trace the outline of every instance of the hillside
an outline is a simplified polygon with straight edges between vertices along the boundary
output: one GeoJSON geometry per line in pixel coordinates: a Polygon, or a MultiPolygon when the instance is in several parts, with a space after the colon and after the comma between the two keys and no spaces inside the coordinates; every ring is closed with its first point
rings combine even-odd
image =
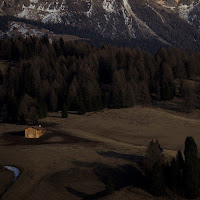
{"type": "Polygon", "coordinates": [[[133,47],[140,46],[147,50],[155,50],[162,46],[174,46],[187,49],[191,48],[195,49],[199,49],[200,44],[199,29],[199,1],[173,1],[157,1],[139,0],[133,1],[129,0],[101,0],[95,1],[91,0],[73,1],[66,0],[53,2],[51,1],[34,0],[26,1],[21,0],[19,1],[4,1],[0,2],[2,15],[11,15],[19,18],[43,22],[45,25],[50,24],[49,28],[55,32],[75,35],[80,37],[92,39],[96,43],[104,41],[103,42],[133,47]]]}
{"type": "Polygon", "coordinates": [[[200,146],[199,125],[199,119],[194,119],[183,116],[179,116],[180,113],[170,113],[164,110],[156,108],[144,108],[137,106],[135,108],[106,110],[99,112],[88,113],[82,116],[74,114],[69,114],[69,118],[65,119],[61,118],[61,113],[55,112],[49,113],[47,118],[39,121],[46,130],[46,134],[39,139],[31,139],[24,138],[24,129],[27,125],[21,125],[2,123],[0,127],[0,151],[1,165],[11,164],[20,168],[22,172],[19,178],[9,191],[3,196],[2,200],[35,199],[64,199],[77,200],[90,197],[93,195],[97,197],[106,189],[105,177],[114,176],[118,182],[120,189],[115,191],[112,195],[103,196],[98,199],[118,199],[129,200],[133,199],[144,200],[156,199],[163,200],[168,200],[174,197],[163,196],[158,198],[153,196],[142,187],[145,183],[141,171],[146,147],[152,138],[158,138],[161,144],[164,149],[165,157],[175,156],[177,148],[183,150],[185,136],[192,135],[200,146]]]}

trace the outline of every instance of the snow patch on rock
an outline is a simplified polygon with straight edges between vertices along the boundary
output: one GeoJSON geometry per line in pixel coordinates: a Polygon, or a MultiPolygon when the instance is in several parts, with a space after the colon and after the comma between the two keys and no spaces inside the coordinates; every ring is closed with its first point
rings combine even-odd
{"type": "Polygon", "coordinates": [[[22,10],[23,8],[22,12],[18,13],[17,16],[21,18],[27,18],[28,14],[29,16],[29,10],[27,6],[26,8],[23,4],[22,10]]]}
{"type": "Polygon", "coordinates": [[[106,12],[112,13],[115,12],[115,6],[114,8],[115,0],[104,0],[102,4],[103,8],[106,12]]]}
{"type": "Polygon", "coordinates": [[[60,11],[56,11],[58,12],[53,12],[45,16],[42,20],[43,23],[49,23],[47,22],[57,23],[61,23],[62,21],[61,15],[60,11]]]}
{"type": "Polygon", "coordinates": [[[133,38],[136,38],[135,30],[132,24],[132,18],[130,18],[130,14],[128,13],[127,13],[126,9],[122,6],[121,8],[124,19],[124,22],[126,26],[127,26],[129,31],[129,35],[133,38]]]}
{"type": "Polygon", "coordinates": [[[31,3],[36,3],[34,4],[38,3],[38,0],[30,0],[31,3]]]}
{"type": "Polygon", "coordinates": [[[42,4],[38,5],[37,6],[38,0],[30,0],[30,2],[31,2],[29,6],[22,6],[22,11],[16,15],[20,18],[40,20],[45,23],[49,22],[56,23],[61,23],[62,21],[62,16],[64,12],[66,7],[66,3],[65,0],[59,5],[59,2],[53,2],[49,4],[46,2],[45,4],[41,5],[42,4]]]}
{"type": "Polygon", "coordinates": [[[92,16],[93,8],[92,2],[93,4],[92,0],[91,1],[89,5],[90,5],[90,8],[86,13],[87,16],[90,17],[92,16]]]}
{"type": "Polygon", "coordinates": [[[189,15],[190,11],[194,8],[194,5],[192,4],[190,5],[183,5],[179,6],[179,16],[183,19],[190,23],[189,20],[189,15]]]}

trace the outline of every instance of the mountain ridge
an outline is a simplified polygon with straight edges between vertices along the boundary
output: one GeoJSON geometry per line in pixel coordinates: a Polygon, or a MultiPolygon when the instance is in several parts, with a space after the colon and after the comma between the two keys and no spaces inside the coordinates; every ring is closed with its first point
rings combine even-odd
{"type": "MultiPolygon", "coordinates": [[[[62,24],[71,29],[72,28],[85,32],[90,32],[100,36],[106,40],[124,40],[124,43],[136,43],[141,40],[148,41],[152,41],[156,40],[161,46],[174,46],[189,49],[189,48],[198,49],[200,42],[199,28],[200,26],[200,15],[199,11],[200,7],[200,1],[176,0],[157,1],[141,0],[129,1],[131,0],[82,0],[78,1],[60,0],[53,2],[50,0],[45,1],[41,0],[36,0],[24,1],[26,0],[14,1],[6,0],[4,1],[0,0],[0,5],[2,15],[11,15],[23,19],[34,20],[39,21],[45,24],[51,23],[54,24],[62,24]]],[[[87,37],[87,34],[83,36],[87,37]]]]}

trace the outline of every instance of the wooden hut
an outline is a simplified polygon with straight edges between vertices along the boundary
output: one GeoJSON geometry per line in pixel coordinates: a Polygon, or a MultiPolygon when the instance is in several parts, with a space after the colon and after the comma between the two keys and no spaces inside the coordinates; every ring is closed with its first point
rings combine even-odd
{"type": "Polygon", "coordinates": [[[30,127],[26,129],[25,130],[25,137],[28,138],[38,138],[42,136],[45,132],[44,128],[43,128],[40,126],[32,126],[34,127],[30,127]]]}

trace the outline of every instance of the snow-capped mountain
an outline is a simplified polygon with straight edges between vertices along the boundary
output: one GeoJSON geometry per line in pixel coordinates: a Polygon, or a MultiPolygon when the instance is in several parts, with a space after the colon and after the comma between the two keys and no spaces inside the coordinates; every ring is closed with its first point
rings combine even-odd
{"type": "Polygon", "coordinates": [[[185,48],[199,48],[200,34],[200,0],[59,0],[55,1],[49,0],[0,0],[0,15],[12,15],[19,18],[23,18],[33,20],[38,20],[44,23],[64,24],[68,27],[76,28],[80,31],[87,32],[88,30],[92,33],[108,40],[126,41],[126,45],[130,41],[135,44],[152,40],[156,41],[160,44],[167,45],[173,45],[185,48]]]}

